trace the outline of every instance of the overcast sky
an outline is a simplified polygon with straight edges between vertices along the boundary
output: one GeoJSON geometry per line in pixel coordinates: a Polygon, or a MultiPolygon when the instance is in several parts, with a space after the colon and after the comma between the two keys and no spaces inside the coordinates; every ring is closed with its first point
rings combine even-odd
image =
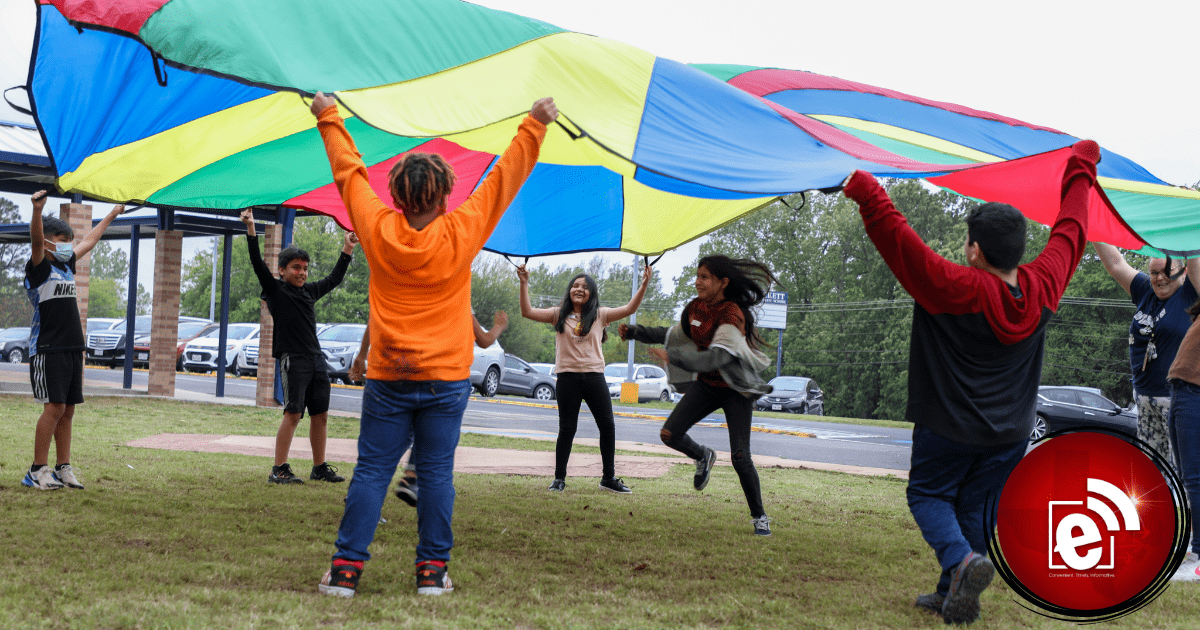
{"type": "MultiPolygon", "coordinates": [[[[1105,148],[1128,157],[1171,184],[1193,184],[1200,180],[1200,125],[1197,121],[1198,85],[1196,27],[1200,22],[1200,2],[1077,2],[1012,0],[1000,3],[914,1],[898,2],[809,2],[798,0],[688,0],[555,0],[482,0],[479,4],[541,19],[564,28],[624,42],[684,63],[728,63],[807,70],[1001,114],[1100,142],[1105,148]]],[[[34,23],[34,3],[29,0],[0,0],[0,89],[26,82],[34,23]]],[[[696,256],[695,244],[667,254],[660,264],[660,276],[668,281],[696,256]]],[[[29,120],[0,102],[0,119],[29,120]]],[[[152,288],[152,269],[144,263],[139,275],[147,290],[152,288]]],[[[574,263],[580,257],[552,257],[550,264],[574,263]]],[[[185,243],[185,258],[203,244],[185,243]]],[[[28,199],[19,199],[26,220],[29,215],[28,199]]],[[[102,216],[108,206],[98,203],[93,215],[102,216]]],[[[143,260],[152,261],[152,255],[143,247],[143,260]]]]}

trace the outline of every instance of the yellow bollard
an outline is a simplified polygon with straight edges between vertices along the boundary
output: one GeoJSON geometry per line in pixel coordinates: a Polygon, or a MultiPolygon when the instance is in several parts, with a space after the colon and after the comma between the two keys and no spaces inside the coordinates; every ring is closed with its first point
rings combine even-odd
{"type": "Polygon", "coordinates": [[[619,400],[622,403],[637,403],[639,399],[638,393],[639,389],[638,384],[634,382],[623,382],[621,385],[621,394],[619,400]]]}

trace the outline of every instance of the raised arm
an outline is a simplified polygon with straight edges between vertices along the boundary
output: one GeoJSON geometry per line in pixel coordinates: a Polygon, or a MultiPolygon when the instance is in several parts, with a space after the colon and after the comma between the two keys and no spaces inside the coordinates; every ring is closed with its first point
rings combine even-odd
{"type": "MultiPolygon", "coordinates": [[[[1133,280],[1139,272],[1131,266],[1116,247],[1106,243],[1094,242],[1092,244],[1104,267],[1110,275],[1128,294],[1133,280]]],[[[1194,278],[1193,269],[1193,261],[1199,259],[1188,260],[1188,272],[1189,278],[1194,278]]]]}
{"type": "Polygon", "coordinates": [[[494,314],[493,319],[493,327],[489,330],[485,330],[473,314],[472,317],[474,337],[476,345],[482,348],[490,347],[506,329],[508,325],[508,318],[507,313],[501,310],[497,310],[494,314]]]}
{"type": "Polygon", "coordinates": [[[539,309],[532,307],[528,290],[528,282],[529,276],[525,265],[522,265],[517,268],[517,274],[520,281],[520,307],[522,316],[528,319],[539,322],[552,324],[556,323],[557,315],[554,309],[539,309]]]}
{"type": "Polygon", "coordinates": [[[352,260],[351,255],[355,246],[359,241],[354,232],[347,232],[342,251],[334,268],[329,275],[314,284],[317,298],[318,299],[334,289],[343,281],[349,265],[352,260]]]}
{"type": "Polygon", "coordinates": [[[42,216],[48,193],[45,189],[34,193],[31,197],[33,211],[30,223],[31,253],[31,264],[35,266],[40,264],[44,258],[45,252],[45,242],[43,229],[42,216]]]}
{"type": "Polygon", "coordinates": [[[1188,279],[1198,294],[1200,294],[1200,257],[1195,257],[1187,260],[1186,265],[1186,270],[1188,279]]]}
{"type": "Polygon", "coordinates": [[[334,179],[356,232],[360,238],[366,239],[365,247],[373,254],[378,248],[372,249],[373,227],[377,221],[396,212],[381,201],[370,186],[367,170],[356,147],[339,114],[335,99],[330,95],[316,93],[310,110],[317,118],[317,127],[324,143],[334,179]]]}
{"type": "Polygon", "coordinates": [[[274,278],[262,259],[255,230],[252,209],[245,209],[240,213],[239,218],[247,227],[247,243],[250,262],[265,295],[272,295],[278,288],[274,278]]]}
{"type": "Polygon", "coordinates": [[[616,321],[627,317],[637,311],[644,298],[647,287],[652,275],[652,266],[646,265],[643,272],[641,284],[637,292],[630,301],[626,305],[612,309],[609,314],[610,321],[616,321]]]}
{"type": "Polygon", "coordinates": [[[125,208],[124,204],[119,204],[114,206],[106,216],[95,226],[89,231],[79,243],[75,245],[74,252],[77,258],[81,258],[86,255],[96,246],[104,232],[114,219],[119,215],[123,213],[125,208]]]}

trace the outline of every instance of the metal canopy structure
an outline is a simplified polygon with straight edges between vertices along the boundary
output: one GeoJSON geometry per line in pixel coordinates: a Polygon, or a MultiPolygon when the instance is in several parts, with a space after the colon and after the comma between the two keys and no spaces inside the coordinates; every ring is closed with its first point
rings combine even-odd
{"type": "MultiPolygon", "coordinates": [[[[157,230],[181,231],[183,237],[223,237],[224,262],[221,274],[221,292],[219,347],[216,393],[217,397],[224,397],[225,367],[228,363],[225,353],[229,315],[230,266],[233,236],[244,233],[246,227],[238,218],[239,210],[188,208],[185,213],[171,207],[154,207],[155,215],[134,217],[124,216],[114,219],[101,238],[108,241],[128,240],[130,249],[126,316],[125,355],[123,389],[131,389],[134,354],[134,332],[140,240],[156,238],[157,230]]],[[[41,190],[57,190],[57,178],[37,128],[31,125],[0,120],[0,193],[30,195],[41,190]]],[[[320,216],[313,213],[277,206],[253,208],[257,229],[261,233],[266,226],[262,222],[283,225],[283,246],[291,242],[294,219],[298,216],[320,216]]],[[[0,224],[0,244],[24,244],[30,241],[29,223],[13,224],[0,224]]],[[[281,401],[282,395],[278,371],[276,371],[275,398],[281,401]]],[[[100,201],[75,194],[72,202],[100,201]]],[[[93,227],[99,223],[100,219],[92,219],[93,227]]]]}

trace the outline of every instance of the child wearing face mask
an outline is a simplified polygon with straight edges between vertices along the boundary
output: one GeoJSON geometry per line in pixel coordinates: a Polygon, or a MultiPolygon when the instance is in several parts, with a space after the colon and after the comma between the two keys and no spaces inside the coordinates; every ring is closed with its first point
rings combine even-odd
{"type": "Polygon", "coordinates": [[[85,342],[76,296],[75,276],[77,259],[91,252],[113,219],[124,211],[124,205],[117,205],[77,244],[73,244],[73,229],[59,218],[42,216],[48,193],[43,190],[32,195],[33,213],[30,224],[31,256],[25,267],[24,287],[33,306],[33,316],[29,348],[31,385],[36,400],[45,406],[36,426],[33,463],[22,480],[22,485],[41,490],[55,490],[65,487],[84,489],[70,463],[72,423],[76,405],[82,403],[83,357],[85,342]],[[48,451],[52,438],[56,448],[56,467],[48,468],[48,451]]]}

